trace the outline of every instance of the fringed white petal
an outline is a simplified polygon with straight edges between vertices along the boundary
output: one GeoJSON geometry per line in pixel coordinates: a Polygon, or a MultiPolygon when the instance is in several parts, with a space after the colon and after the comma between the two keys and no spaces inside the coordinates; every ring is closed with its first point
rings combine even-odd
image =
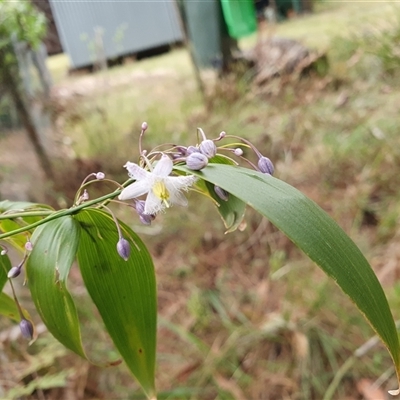
{"type": "Polygon", "coordinates": [[[173,205],[174,204],[182,206],[187,206],[188,202],[188,201],[184,195],[179,191],[173,191],[175,192],[170,192],[170,201],[173,205]]]}
{"type": "Polygon", "coordinates": [[[192,175],[188,175],[190,176],[183,176],[169,177],[164,179],[165,184],[167,188],[169,191],[178,190],[183,190],[187,191],[189,187],[193,185],[196,181],[197,179],[198,178],[192,175]]]}
{"type": "Polygon", "coordinates": [[[128,171],[129,176],[134,179],[137,180],[141,180],[145,179],[149,177],[150,173],[142,168],[138,165],[134,163],[130,162],[127,162],[124,166],[128,171]]]}
{"type": "Polygon", "coordinates": [[[140,180],[135,182],[123,189],[120,195],[118,196],[119,200],[126,200],[138,197],[150,191],[151,189],[152,183],[152,179],[146,179],[144,180],[140,180]]]}
{"type": "Polygon", "coordinates": [[[173,167],[173,163],[171,159],[166,155],[163,155],[156,165],[155,165],[153,173],[158,176],[162,177],[166,177],[170,175],[172,171],[173,167]]]}
{"type": "Polygon", "coordinates": [[[152,190],[150,190],[147,196],[145,203],[144,214],[150,214],[148,215],[156,214],[164,209],[165,206],[161,199],[156,196],[152,190]]]}

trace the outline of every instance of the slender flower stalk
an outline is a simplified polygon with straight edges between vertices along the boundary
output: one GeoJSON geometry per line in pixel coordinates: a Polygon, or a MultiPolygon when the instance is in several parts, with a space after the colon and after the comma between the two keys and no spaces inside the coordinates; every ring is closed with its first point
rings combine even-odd
{"type": "Polygon", "coordinates": [[[120,225],[119,224],[118,220],[115,215],[110,208],[109,208],[105,206],[103,207],[108,210],[113,219],[117,229],[119,239],[116,246],[118,254],[126,261],[128,260],[130,253],[130,245],[128,241],[123,237],[120,225]]]}
{"type": "Polygon", "coordinates": [[[246,159],[247,162],[254,167],[254,169],[266,174],[272,175],[274,171],[274,167],[271,160],[267,157],[263,156],[257,148],[249,141],[243,138],[233,135],[225,136],[226,137],[230,137],[238,139],[250,146],[259,158],[257,166],[256,166],[250,161],[246,159]]]}
{"type": "Polygon", "coordinates": [[[116,185],[120,188],[124,187],[117,182],[113,180],[107,179],[105,178],[105,174],[102,172],[98,172],[96,173],[92,173],[87,176],[83,181],[80,187],[76,193],[75,195],[74,204],[76,205],[80,205],[85,202],[89,200],[89,195],[86,188],[95,182],[100,181],[105,181],[110,182],[116,185]],[[93,180],[87,181],[91,177],[95,177],[95,179],[93,180]],[[81,195],[82,191],[83,189],[83,194],[81,195]]]}
{"type": "Polygon", "coordinates": [[[9,280],[9,281],[11,288],[13,297],[18,310],[19,315],[21,320],[19,324],[20,329],[23,337],[29,340],[33,340],[35,331],[32,323],[25,316],[21,306],[16,295],[15,289],[13,284],[11,280],[9,280]]]}
{"type": "Polygon", "coordinates": [[[148,126],[147,122],[143,122],[141,128],[141,132],[139,138],[139,153],[141,154],[143,153],[142,146],[142,140],[145,133],[148,128],[148,126]]]}

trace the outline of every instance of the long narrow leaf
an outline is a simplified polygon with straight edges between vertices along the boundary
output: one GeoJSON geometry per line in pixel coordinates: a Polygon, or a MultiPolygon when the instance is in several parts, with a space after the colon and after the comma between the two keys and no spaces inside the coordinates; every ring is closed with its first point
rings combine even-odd
{"type": "MultiPolygon", "coordinates": [[[[5,293],[3,292],[1,293],[0,294],[0,315],[2,315],[11,319],[15,321],[20,321],[20,316],[18,308],[13,298],[12,298],[5,293]]],[[[30,320],[31,320],[31,318],[26,310],[22,308],[22,312],[24,313],[24,317],[30,320]]]]}
{"type": "Polygon", "coordinates": [[[79,355],[86,358],[81,342],[80,327],[75,305],[67,287],[67,277],[71,266],[74,261],[79,240],[79,226],[72,217],[68,216],[51,221],[37,228],[32,236],[33,249],[28,259],[26,268],[29,287],[36,307],[49,331],[65,346],[79,355]]]}
{"type": "Polygon", "coordinates": [[[9,258],[6,254],[4,255],[0,255],[0,291],[2,291],[4,286],[8,279],[7,274],[8,272],[11,268],[11,263],[9,258]]]}
{"type": "Polygon", "coordinates": [[[52,209],[53,208],[47,205],[29,202],[2,200],[4,201],[0,201],[0,213],[2,213],[6,211],[17,210],[33,209],[38,208],[52,209]]]}
{"type": "Polygon", "coordinates": [[[110,215],[96,209],[88,209],[77,214],[74,218],[80,223],[82,230],[77,256],[83,279],[89,293],[100,313],[108,332],[121,355],[149,398],[153,398],[155,394],[154,375],[155,371],[156,329],[157,308],[156,303],[156,286],[154,268],[151,258],[145,246],[131,229],[120,223],[125,239],[130,243],[131,253],[128,261],[124,261],[117,252],[116,246],[119,239],[115,223],[110,215]]]}
{"type": "MultiPolygon", "coordinates": [[[[366,259],[355,244],[336,223],[315,203],[293,187],[280,180],[258,172],[238,167],[214,164],[195,174],[201,178],[223,188],[245,202],[266,217],[278,228],[282,231],[338,284],[342,291],[347,294],[363,314],[387,347],[393,359],[398,377],[400,368],[400,347],[396,327],[384,292],[375,274],[366,259]]],[[[184,171],[184,166],[178,168],[184,171]]]]}

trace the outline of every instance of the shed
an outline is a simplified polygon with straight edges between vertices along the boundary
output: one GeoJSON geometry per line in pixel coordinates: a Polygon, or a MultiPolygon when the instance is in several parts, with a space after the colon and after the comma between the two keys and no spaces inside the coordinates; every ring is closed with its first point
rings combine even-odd
{"type": "Polygon", "coordinates": [[[99,61],[100,56],[110,60],[124,55],[136,53],[158,47],[183,41],[184,37],[180,24],[178,11],[173,0],[163,0],[154,2],[129,0],[119,1],[108,1],[86,0],[70,1],[50,0],[50,4],[64,52],[68,54],[73,68],[85,67],[99,61]]]}

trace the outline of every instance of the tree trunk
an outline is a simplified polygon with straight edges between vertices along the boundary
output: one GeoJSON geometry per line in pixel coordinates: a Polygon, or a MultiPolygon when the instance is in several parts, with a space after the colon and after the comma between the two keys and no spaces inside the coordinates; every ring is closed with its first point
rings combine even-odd
{"type": "Polygon", "coordinates": [[[42,170],[48,180],[54,183],[54,174],[50,160],[40,140],[39,135],[34,124],[32,117],[20,92],[19,87],[19,77],[14,75],[9,66],[11,64],[6,61],[5,55],[8,54],[4,51],[0,51],[0,77],[3,87],[9,92],[16,107],[19,116],[24,126],[30,141],[38,158],[42,170]]]}

